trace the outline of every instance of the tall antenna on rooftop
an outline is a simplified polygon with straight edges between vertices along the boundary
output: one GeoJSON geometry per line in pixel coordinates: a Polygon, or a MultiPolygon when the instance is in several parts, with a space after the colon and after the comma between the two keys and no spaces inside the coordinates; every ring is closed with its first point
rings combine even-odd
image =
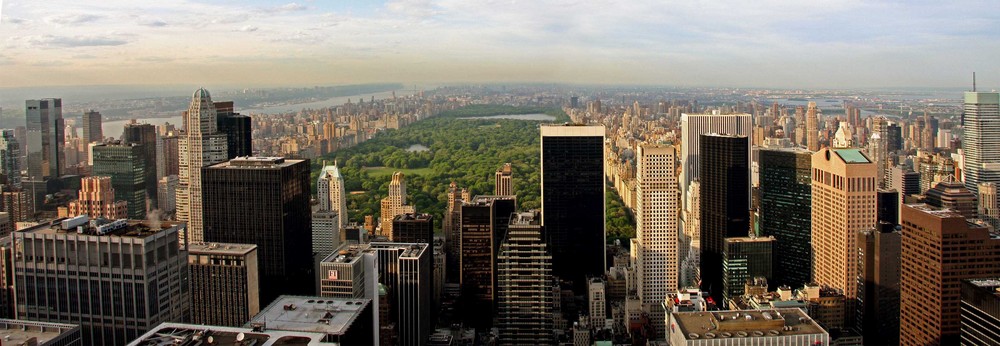
{"type": "Polygon", "coordinates": [[[973,87],[972,91],[975,92],[976,92],[976,79],[975,72],[973,72],[973,87]]]}

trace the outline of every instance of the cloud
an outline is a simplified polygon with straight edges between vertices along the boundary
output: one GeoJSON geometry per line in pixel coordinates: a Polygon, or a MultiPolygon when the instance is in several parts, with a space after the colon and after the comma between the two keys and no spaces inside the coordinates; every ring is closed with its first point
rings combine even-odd
{"type": "Polygon", "coordinates": [[[0,18],[0,23],[11,24],[17,25],[26,23],[27,21],[26,19],[14,17],[2,17],[4,18],[0,18]]]}
{"type": "Polygon", "coordinates": [[[294,12],[307,10],[309,7],[294,2],[288,3],[283,5],[272,8],[269,10],[276,12],[294,12]]]}
{"type": "Polygon", "coordinates": [[[147,20],[143,20],[139,21],[139,24],[143,26],[152,27],[163,27],[168,26],[168,23],[162,20],[156,19],[149,19],[147,20]]]}
{"type": "Polygon", "coordinates": [[[257,26],[247,25],[237,29],[237,31],[244,32],[254,32],[258,30],[259,29],[257,26]]]}
{"type": "Polygon", "coordinates": [[[47,23],[61,25],[79,25],[94,22],[104,18],[104,16],[91,14],[62,14],[60,15],[56,15],[45,17],[43,20],[47,23]]]}
{"type": "Polygon", "coordinates": [[[130,43],[123,39],[115,38],[107,36],[68,36],[42,35],[40,36],[34,36],[26,38],[26,42],[31,45],[38,46],[46,46],[56,48],[96,47],[99,46],[118,46],[130,43]]]}

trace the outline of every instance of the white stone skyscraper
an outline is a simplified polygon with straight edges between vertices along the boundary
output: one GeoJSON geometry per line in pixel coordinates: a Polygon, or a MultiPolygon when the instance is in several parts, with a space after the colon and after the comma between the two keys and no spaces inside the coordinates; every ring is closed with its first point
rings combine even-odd
{"type": "Polygon", "coordinates": [[[219,132],[217,126],[217,112],[208,91],[202,88],[195,91],[185,118],[185,132],[178,140],[179,164],[179,182],[176,194],[177,220],[187,222],[187,232],[186,237],[188,242],[203,242],[202,168],[226,161],[227,157],[227,135],[219,132]]]}
{"type": "Polygon", "coordinates": [[[348,221],[344,180],[335,162],[333,165],[327,165],[323,167],[317,182],[317,198],[320,211],[333,211],[337,213],[339,217],[341,227],[346,226],[348,221]]]}
{"type": "MultiPolygon", "coordinates": [[[[674,146],[658,144],[641,144],[638,148],[637,155],[636,188],[637,208],[636,217],[637,227],[635,244],[640,247],[636,251],[637,262],[635,266],[638,280],[637,293],[643,309],[651,314],[653,321],[663,321],[665,316],[659,308],[669,292],[678,290],[679,266],[678,243],[678,215],[679,205],[676,169],[676,152],[674,146]]],[[[659,324],[656,329],[661,329],[659,324]]]]}
{"type": "Polygon", "coordinates": [[[682,258],[680,278],[680,285],[684,287],[697,287],[700,280],[700,256],[701,252],[700,237],[700,181],[693,181],[687,190],[684,210],[683,235],[684,244],[682,249],[684,254],[682,258]]]}
{"type": "Polygon", "coordinates": [[[965,185],[972,193],[977,193],[980,183],[1000,183],[1000,93],[994,92],[973,92],[965,92],[963,121],[964,129],[962,143],[965,158],[963,171],[965,185]]]}
{"type": "MultiPolygon", "coordinates": [[[[689,114],[683,113],[681,117],[682,142],[680,159],[683,165],[681,173],[680,186],[680,191],[687,191],[689,184],[700,177],[700,135],[704,134],[715,133],[752,137],[752,122],[750,114],[689,114]]],[[[750,148],[750,141],[748,141],[748,153],[752,152],[750,148]]],[[[750,162],[749,153],[747,162],[750,162]]]]}
{"type": "Polygon", "coordinates": [[[396,215],[408,213],[415,213],[415,206],[407,204],[406,197],[407,199],[405,176],[402,172],[394,172],[389,187],[388,196],[381,200],[380,219],[380,235],[389,236],[392,232],[392,221],[396,215]]]}

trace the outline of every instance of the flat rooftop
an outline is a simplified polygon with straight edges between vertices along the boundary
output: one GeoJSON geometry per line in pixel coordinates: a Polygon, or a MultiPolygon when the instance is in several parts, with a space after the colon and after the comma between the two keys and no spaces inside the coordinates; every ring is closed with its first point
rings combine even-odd
{"type": "MultiPolygon", "coordinates": [[[[262,323],[270,330],[276,330],[319,333],[327,335],[344,335],[359,316],[364,308],[372,303],[370,299],[329,298],[308,296],[291,296],[285,295],[279,297],[254,317],[245,327],[249,327],[257,323],[262,323]]],[[[358,323],[370,323],[370,321],[361,321],[358,323]]]]}
{"type": "Polygon", "coordinates": [[[512,214],[509,225],[540,225],[540,219],[539,215],[533,212],[521,212],[512,214]]]}
{"type": "Polygon", "coordinates": [[[236,255],[245,255],[256,250],[257,245],[251,244],[223,243],[192,243],[187,245],[189,254],[213,254],[236,255]]]}
{"type": "Polygon", "coordinates": [[[757,310],[681,312],[671,313],[681,332],[688,340],[699,339],[737,337],[773,337],[791,335],[826,334],[826,331],[800,309],[779,309],[757,310]]]}
{"type": "Polygon", "coordinates": [[[516,196],[512,195],[479,195],[472,197],[471,201],[467,201],[462,205],[488,205],[497,200],[516,200],[516,196]]]}
{"type": "Polygon", "coordinates": [[[398,249],[404,252],[398,257],[403,258],[415,258],[419,257],[428,249],[430,245],[425,243],[407,243],[385,242],[371,242],[369,245],[374,249],[398,249]]]}
{"type": "Polygon", "coordinates": [[[79,325],[20,320],[4,319],[0,319],[0,339],[4,345],[19,345],[26,342],[29,338],[36,338],[39,344],[43,344],[52,340],[66,333],[75,331],[79,333],[79,325]]]}
{"type": "Polygon", "coordinates": [[[198,346],[205,345],[209,337],[213,338],[211,345],[248,345],[252,344],[258,346],[319,346],[336,345],[336,343],[326,343],[321,341],[326,337],[322,333],[264,330],[256,331],[250,328],[199,325],[176,323],[162,323],[127,345],[132,346],[198,346]]]}
{"type": "Polygon", "coordinates": [[[767,236],[763,237],[727,237],[723,240],[726,242],[738,243],[761,242],[768,242],[775,241],[775,238],[771,236],[767,236]]]}
{"type": "Polygon", "coordinates": [[[16,231],[22,233],[49,234],[71,234],[144,238],[184,224],[180,222],[161,221],[153,224],[145,220],[127,220],[89,219],[84,216],[73,218],[60,218],[16,231]]]}
{"type": "Polygon", "coordinates": [[[244,169],[277,168],[287,167],[305,161],[300,159],[288,159],[281,157],[238,157],[228,161],[209,166],[211,168],[244,169]]]}
{"type": "Polygon", "coordinates": [[[370,247],[366,244],[354,244],[346,243],[348,244],[343,244],[321,261],[323,263],[352,263],[358,260],[363,252],[370,247]]]}
{"type": "Polygon", "coordinates": [[[848,148],[846,149],[832,149],[845,163],[852,164],[858,164],[869,163],[873,162],[859,149],[855,148],[848,148]]]}
{"type": "Polygon", "coordinates": [[[424,221],[431,220],[434,216],[430,214],[420,213],[404,213],[398,215],[394,217],[394,221],[424,221]]]}

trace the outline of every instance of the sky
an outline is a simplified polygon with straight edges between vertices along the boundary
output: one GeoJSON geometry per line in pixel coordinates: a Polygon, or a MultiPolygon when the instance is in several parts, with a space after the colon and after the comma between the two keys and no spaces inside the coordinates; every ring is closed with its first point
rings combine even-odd
{"type": "Polygon", "coordinates": [[[298,0],[294,1],[234,0],[0,0],[0,87],[67,85],[160,85],[201,84],[247,86],[322,85],[377,82],[424,83],[505,82],[538,82],[690,86],[806,88],[930,87],[965,87],[971,84],[971,72],[976,71],[981,86],[1000,87],[1000,14],[994,0],[810,0],[719,1],[715,0],[566,0],[562,1],[492,0],[298,0]]]}

